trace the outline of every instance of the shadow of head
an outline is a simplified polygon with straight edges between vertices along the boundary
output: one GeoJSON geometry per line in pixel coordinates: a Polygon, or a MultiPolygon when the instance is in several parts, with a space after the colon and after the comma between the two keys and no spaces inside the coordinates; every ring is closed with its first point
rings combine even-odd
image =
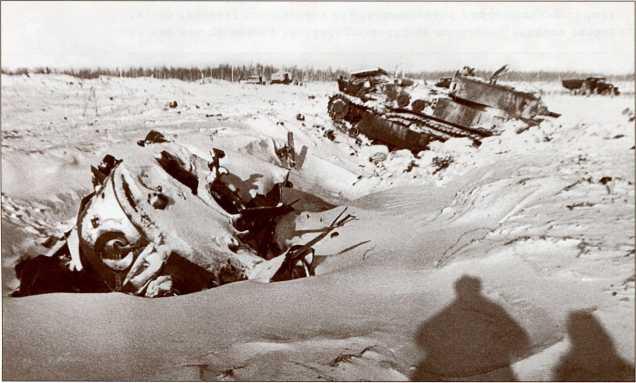
{"type": "Polygon", "coordinates": [[[634,366],[623,360],[616,352],[613,341],[604,329],[601,323],[589,311],[576,311],[569,314],[567,322],[567,329],[571,347],[568,353],[562,358],[556,370],[556,379],[563,381],[634,381],[634,366]]]}
{"type": "Polygon", "coordinates": [[[572,346],[576,348],[588,348],[591,346],[598,350],[613,350],[614,346],[610,338],[606,333],[602,326],[594,316],[590,312],[582,311],[577,311],[569,314],[567,324],[567,328],[572,346]]]}
{"type": "Polygon", "coordinates": [[[481,294],[482,287],[481,280],[478,278],[466,275],[464,275],[455,282],[454,286],[456,294],[457,299],[463,299],[472,298],[477,296],[481,294]]]}

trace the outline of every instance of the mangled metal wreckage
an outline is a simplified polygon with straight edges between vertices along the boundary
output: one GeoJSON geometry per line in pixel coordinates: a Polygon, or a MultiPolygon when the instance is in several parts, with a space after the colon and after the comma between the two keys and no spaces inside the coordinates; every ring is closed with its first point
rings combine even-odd
{"type": "MultiPolygon", "coordinates": [[[[146,297],[154,297],[189,293],[241,280],[273,282],[314,275],[318,259],[312,247],[335,229],[356,218],[342,211],[328,226],[315,230],[318,234],[308,242],[289,246],[276,240],[275,232],[281,217],[292,212],[303,210],[303,192],[294,188],[288,179],[289,172],[300,169],[307,151],[305,147],[297,154],[290,135],[289,145],[277,150],[281,164],[265,169],[244,181],[234,170],[252,166],[218,149],[212,149],[210,162],[186,148],[168,140],[153,131],[146,140],[129,150],[125,161],[108,154],[98,167],[92,167],[94,191],[81,200],[75,225],[51,247],[49,253],[21,263],[15,269],[22,283],[14,295],[19,296],[58,291],[89,292],[119,291],[146,297]]],[[[325,202],[323,210],[334,207],[325,202]]]]}
{"type": "Polygon", "coordinates": [[[338,83],[339,93],[331,97],[328,104],[328,114],[338,124],[347,123],[343,128],[353,135],[362,133],[371,139],[395,148],[405,148],[413,151],[426,150],[431,141],[444,141],[456,137],[469,137],[477,146],[483,138],[501,133],[501,128],[507,120],[516,119],[530,125],[536,125],[546,118],[560,116],[548,110],[538,95],[528,92],[519,91],[509,86],[495,83],[507,69],[505,65],[486,80],[474,76],[474,69],[466,67],[443,84],[447,89],[440,87],[429,87],[410,79],[392,77],[381,68],[351,74],[349,79],[339,78],[338,83]]]}

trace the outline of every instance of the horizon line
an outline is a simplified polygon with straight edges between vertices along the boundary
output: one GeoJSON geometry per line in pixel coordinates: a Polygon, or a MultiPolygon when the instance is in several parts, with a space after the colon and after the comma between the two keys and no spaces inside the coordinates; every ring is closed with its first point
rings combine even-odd
{"type": "MultiPolygon", "coordinates": [[[[350,73],[366,69],[370,69],[381,68],[386,70],[387,66],[375,66],[371,65],[365,68],[351,69],[344,67],[300,65],[294,64],[278,65],[256,62],[257,63],[243,64],[222,63],[216,64],[186,65],[174,65],[170,64],[152,65],[92,66],[52,66],[48,65],[26,66],[0,66],[2,72],[9,71],[9,72],[21,70],[34,71],[47,68],[52,71],[99,70],[106,70],[151,69],[171,68],[178,69],[197,69],[218,68],[223,66],[238,67],[244,67],[257,66],[270,67],[281,70],[288,69],[307,70],[338,71],[342,71],[350,73]]],[[[621,72],[612,72],[593,71],[577,69],[552,69],[544,70],[510,69],[507,73],[553,73],[551,74],[566,73],[603,74],[614,76],[619,76],[634,75],[636,78],[636,67],[633,71],[621,72]]],[[[406,73],[423,73],[452,72],[460,70],[462,68],[447,69],[418,69],[404,70],[398,69],[397,72],[406,73]]],[[[478,72],[489,72],[497,69],[482,69],[475,67],[478,72]]]]}

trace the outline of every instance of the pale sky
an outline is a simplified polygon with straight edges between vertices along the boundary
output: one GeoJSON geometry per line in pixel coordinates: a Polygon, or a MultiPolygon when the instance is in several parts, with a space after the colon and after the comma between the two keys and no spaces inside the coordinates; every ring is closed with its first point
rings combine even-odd
{"type": "Polygon", "coordinates": [[[480,69],[494,69],[506,63],[514,70],[573,70],[609,73],[632,73],[634,69],[635,44],[634,3],[280,3],[167,3],[3,2],[1,6],[1,62],[5,68],[45,66],[63,68],[132,66],[242,64],[256,63],[340,68],[352,70],[380,66],[390,70],[453,70],[469,64],[480,69]]]}

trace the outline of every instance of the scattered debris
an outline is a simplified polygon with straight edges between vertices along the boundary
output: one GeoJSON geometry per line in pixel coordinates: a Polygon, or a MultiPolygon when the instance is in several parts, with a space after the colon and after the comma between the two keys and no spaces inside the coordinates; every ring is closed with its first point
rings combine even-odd
{"type": "Polygon", "coordinates": [[[575,182],[563,188],[562,191],[569,191],[571,190],[578,185],[584,183],[592,183],[592,179],[591,177],[587,177],[578,180],[575,182]]]}
{"type": "Polygon", "coordinates": [[[92,178],[92,182],[94,187],[97,185],[102,184],[105,179],[111,172],[113,168],[123,161],[119,160],[107,153],[103,158],[101,163],[97,167],[91,166],[92,178]]]}
{"type": "Polygon", "coordinates": [[[369,162],[374,163],[372,164],[377,165],[379,164],[387,159],[387,153],[381,152],[377,152],[375,153],[369,157],[369,162]]]}
{"type": "Polygon", "coordinates": [[[613,178],[609,176],[603,176],[598,182],[603,185],[605,185],[608,195],[612,193],[611,187],[611,184],[613,180],[613,178]]]}
{"type": "Polygon", "coordinates": [[[335,141],[336,137],[335,132],[333,129],[327,129],[322,135],[331,141],[335,141]]]}
{"type": "Polygon", "coordinates": [[[287,145],[280,148],[278,148],[276,142],[274,141],[275,152],[282,164],[282,166],[288,169],[292,169],[300,170],[304,163],[307,153],[308,148],[304,144],[302,147],[300,153],[296,153],[294,143],[293,132],[289,131],[287,135],[287,145]]]}
{"type": "Polygon", "coordinates": [[[161,210],[165,209],[168,205],[172,202],[170,198],[164,194],[155,192],[148,195],[148,203],[156,209],[161,210]]]}
{"type": "Polygon", "coordinates": [[[420,166],[414,161],[416,160],[411,160],[411,161],[407,167],[403,172],[404,173],[408,173],[410,172],[415,168],[420,166]]]}
{"type": "Polygon", "coordinates": [[[138,145],[143,147],[143,146],[155,143],[164,143],[169,142],[163,134],[157,131],[153,130],[152,130],[146,135],[145,139],[137,141],[138,145]]]}
{"type": "Polygon", "coordinates": [[[432,164],[435,168],[435,169],[432,174],[434,175],[439,172],[447,168],[453,163],[453,158],[450,156],[441,157],[437,156],[432,159],[432,164]]]}
{"type": "Polygon", "coordinates": [[[579,203],[570,204],[566,205],[566,208],[570,209],[568,210],[573,210],[574,208],[583,207],[592,207],[596,205],[594,203],[586,202],[577,202],[579,203]]]}
{"type": "Polygon", "coordinates": [[[338,355],[334,360],[329,363],[330,366],[335,367],[344,362],[349,362],[354,358],[362,358],[364,354],[365,353],[375,348],[377,346],[370,346],[366,347],[358,353],[352,354],[350,353],[338,355]]]}
{"type": "Polygon", "coordinates": [[[349,214],[344,217],[341,216],[346,212],[347,208],[344,208],[340,214],[317,236],[305,244],[301,245],[292,246],[284,256],[284,260],[281,266],[272,276],[270,280],[272,282],[294,279],[299,277],[315,275],[316,255],[312,246],[330,234],[334,230],[357,218],[349,214]],[[307,257],[310,257],[311,261],[307,261],[307,257]]]}

